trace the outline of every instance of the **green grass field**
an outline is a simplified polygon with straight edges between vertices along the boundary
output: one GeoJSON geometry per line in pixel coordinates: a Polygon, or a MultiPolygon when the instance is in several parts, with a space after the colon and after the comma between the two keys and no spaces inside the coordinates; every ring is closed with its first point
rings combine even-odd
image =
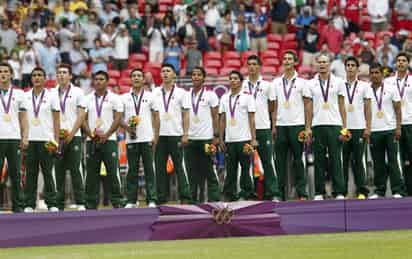
{"type": "Polygon", "coordinates": [[[357,258],[366,259],[412,259],[412,231],[388,231],[386,232],[373,232],[330,234],[247,238],[213,239],[178,241],[146,242],[89,245],[67,246],[33,247],[27,248],[5,249],[0,250],[0,258],[25,259],[29,258],[44,259],[60,259],[117,258],[121,259],[132,258],[144,259],[145,258],[156,259],[160,258],[175,259],[290,259],[298,258],[311,259],[353,259],[357,258]]]}

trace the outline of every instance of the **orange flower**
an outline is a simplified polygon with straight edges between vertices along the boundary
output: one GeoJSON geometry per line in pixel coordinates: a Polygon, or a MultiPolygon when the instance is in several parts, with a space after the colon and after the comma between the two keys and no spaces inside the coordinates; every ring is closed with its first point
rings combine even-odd
{"type": "Polygon", "coordinates": [[[254,151],[254,150],[253,146],[247,143],[246,143],[243,148],[243,152],[248,155],[252,155],[254,151]]]}
{"type": "Polygon", "coordinates": [[[45,147],[49,153],[53,154],[57,152],[58,150],[58,143],[56,141],[52,140],[50,141],[48,141],[45,145],[45,147]]]}
{"type": "Polygon", "coordinates": [[[60,131],[59,138],[62,140],[68,139],[67,138],[69,135],[69,131],[65,129],[60,129],[60,131]]]}
{"type": "Polygon", "coordinates": [[[300,131],[298,135],[298,140],[299,142],[303,142],[307,139],[308,135],[306,131],[304,130],[302,131],[300,131]]]}
{"type": "Polygon", "coordinates": [[[140,120],[141,119],[137,116],[133,116],[129,118],[128,123],[129,127],[135,128],[133,127],[135,127],[139,124],[140,120]]]}
{"type": "Polygon", "coordinates": [[[205,144],[204,149],[206,154],[211,155],[215,155],[217,151],[217,149],[215,145],[213,144],[205,144]]]}
{"type": "Polygon", "coordinates": [[[352,134],[351,133],[347,128],[343,128],[340,132],[340,138],[344,141],[348,141],[352,138],[352,134]]]}

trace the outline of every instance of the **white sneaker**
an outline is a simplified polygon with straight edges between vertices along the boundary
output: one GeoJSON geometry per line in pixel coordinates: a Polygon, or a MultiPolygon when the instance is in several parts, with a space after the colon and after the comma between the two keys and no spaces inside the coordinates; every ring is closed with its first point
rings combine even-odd
{"type": "Polygon", "coordinates": [[[378,199],[381,197],[377,194],[374,194],[368,197],[370,198],[367,199],[378,199]]]}
{"type": "Polygon", "coordinates": [[[276,202],[277,203],[281,201],[276,197],[275,196],[272,200],[272,202],[276,202]]]}
{"type": "Polygon", "coordinates": [[[398,198],[403,198],[403,196],[397,193],[392,196],[394,198],[400,199],[398,198]]]}
{"type": "Polygon", "coordinates": [[[314,198],[315,201],[319,201],[324,200],[323,195],[315,195],[314,198]]]}
{"type": "Polygon", "coordinates": [[[57,212],[60,210],[56,207],[50,207],[49,210],[49,212],[57,212]]]}
{"type": "Polygon", "coordinates": [[[334,198],[337,200],[343,200],[346,198],[342,195],[338,195],[334,198]]]}
{"type": "Polygon", "coordinates": [[[46,200],[38,200],[37,207],[39,210],[46,210],[48,209],[46,204],[45,201],[46,200]]]}
{"type": "Polygon", "coordinates": [[[86,209],[84,205],[78,205],[77,208],[78,211],[85,211],[86,209]]]}
{"type": "Polygon", "coordinates": [[[78,209],[78,205],[76,204],[71,204],[67,207],[70,209],[78,209]]]}
{"type": "Polygon", "coordinates": [[[24,213],[33,213],[34,212],[33,208],[29,207],[25,207],[27,208],[24,208],[24,213]]]}
{"type": "Polygon", "coordinates": [[[156,208],[156,204],[153,202],[149,202],[148,207],[151,208],[156,208]]]}
{"type": "Polygon", "coordinates": [[[128,209],[133,208],[137,208],[135,204],[129,203],[128,202],[124,208],[128,209]]]}

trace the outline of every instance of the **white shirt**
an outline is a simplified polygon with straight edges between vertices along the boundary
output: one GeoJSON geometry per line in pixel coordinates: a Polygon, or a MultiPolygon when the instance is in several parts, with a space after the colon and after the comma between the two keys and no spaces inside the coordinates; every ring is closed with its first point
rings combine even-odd
{"type": "Polygon", "coordinates": [[[133,91],[129,91],[131,92],[126,93],[121,96],[124,107],[124,119],[127,124],[129,120],[132,116],[136,116],[135,104],[137,108],[139,105],[139,100],[141,100],[140,104],[139,113],[139,123],[136,128],[136,138],[131,140],[130,135],[127,131],[126,133],[126,144],[135,143],[151,142],[154,136],[152,122],[152,111],[158,111],[154,97],[152,92],[148,91],[144,91],[141,98],[141,92],[138,93],[137,96],[132,95],[133,91]]]}
{"type": "Polygon", "coordinates": [[[32,49],[28,50],[23,50],[25,51],[21,52],[21,56],[20,58],[22,61],[22,74],[30,74],[32,71],[36,66],[36,55],[34,50],[32,49]]]}
{"type": "Polygon", "coordinates": [[[345,106],[347,118],[347,129],[366,129],[366,122],[364,106],[365,101],[371,99],[373,95],[372,90],[369,83],[357,80],[350,85],[347,81],[345,84],[345,89],[344,93],[345,99],[345,106]],[[349,96],[352,96],[353,95],[352,103],[353,107],[353,111],[350,110],[349,96]],[[349,84],[349,94],[348,96],[348,91],[347,87],[349,84]],[[354,88],[356,84],[356,89],[354,88]]]}
{"type": "MultiPolygon", "coordinates": [[[[40,124],[36,125],[36,117],[34,112],[33,101],[33,89],[29,90],[31,91],[26,92],[25,97],[28,121],[29,121],[29,141],[49,141],[54,140],[53,113],[55,111],[60,111],[58,100],[57,92],[53,90],[44,89],[44,95],[40,107],[37,119],[38,119],[39,123],[40,124]]],[[[34,96],[34,100],[36,107],[40,104],[42,92],[37,96],[38,97],[34,96]]]]}
{"type": "Polygon", "coordinates": [[[398,76],[396,72],[395,76],[390,77],[385,80],[385,85],[388,84],[392,85],[398,92],[401,96],[400,92],[403,91],[403,96],[401,97],[402,107],[402,125],[411,125],[412,123],[412,76],[406,76],[398,81],[398,76]],[[407,81],[405,83],[405,81],[407,77],[407,81]],[[399,84],[399,89],[398,87],[399,84]]]}
{"type": "Polygon", "coordinates": [[[255,101],[252,95],[247,91],[241,91],[236,95],[231,98],[231,90],[229,92],[223,95],[221,99],[219,110],[219,114],[225,113],[226,124],[225,135],[225,142],[234,142],[251,141],[251,131],[249,121],[249,113],[256,113],[255,101]],[[232,110],[235,106],[234,116],[235,117],[231,118],[230,105],[230,99],[232,99],[232,110]],[[232,125],[231,122],[233,118],[236,124],[232,125]]]}
{"type": "Polygon", "coordinates": [[[255,98],[256,108],[255,121],[256,125],[256,129],[270,129],[270,118],[269,111],[268,107],[269,101],[273,101],[276,99],[273,86],[269,82],[262,79],[260,76],[255,85],[247,78],[244,80],[242,85],[243,91],[250,92],[251,96],[255,98]]]}
{"type": "MultiPolygon", "coordinates": [[[[329,92],[327,102],[329,107],[325,110],[324,105],[325,103],[321,88],[319,80],[319,75],[316,75],[313,79],[308,82],[310,97],[313,102],[313,115],[312,126],[331,125],[338,126],[342,126],[342,119],[339,111],[338,96],[344,96],[345,86],[343,80],[330,74],[329,92]]],[[[323,88],[326,95],[326,91],[328,82],[325,80],[323,88]]]]}
{"type": "Polygon", "coordinates": [[[113,52],[113,56],[115,59],[126,60],[128,59],[129,55],[129,48],[128,50],[129,42],[129,38],[128,36],[124,37],[120,35],[119,35],[114,39],[115,43],[113,52]]]}
{"type": "MultiPolygon", "coordinates": [[[[56,90],[59,97],[58,101],[60,109],[60,128],[65,129],[71,131],[77,119],[78,115],[78,108],[85,108],[85,97],[84,92],[82,89],[71,84],[70,87],[69,92],[65,91],[60,93],[58,85],[56,90]],[[67,92],[67,96],[65,106],[63,106],[64,100],[67,92]]],[[[80,128],[75,134],[76,138],[81,136],[80,128]]]]}
{"type": "MultiPolygon", "coordinates": [[[[1,103],[0,107],[0,119],[1,123],[0,132],[0,139],[10,139],[17,140],[21,139],[20,131],[19,112],[26,110],[25,94],[21,89],[13,88],[12,98],[10,101],[10,107],[9,109],[10,121],[5,121],[3,116],[6,113],[1,103]]],[[[7,106],[11,90],[11,87],[3,97],[5,105],[7,106]]]]}
{"type": "MultiPolygon", "coordinates": [[[[182,111],[190,109],[190,104],[188,94],[184,89],[180,88],[175,85],[174,87],[173,94],[170,98],[170,102],[168,107],[168,111],[166,113],[166,108],[163,99],[164,88],[162,86],[154,89],[153,93],[155,98],[156,104],[159,110],[160,122],[160,127],[159,136],[183,136],[182,111]]],[[[172,90],[168,92],[165,92],[165,97],[167,103],[172,90]]]]}
{"type": "Polygon", "coordinates": [[[297,76],[299,75],[295,72],[294,76],[287,83],[286,87],[286,91],[290,91],[290,95],[288,101],[287,108],[285,107],[286,97],[284,91],[284,87],[283,82],[284,76],[273,79],[273,85],[276,98],[278,100],[277,111],[277,119],[276,126],[289,126],[304,125],[305,123],[304,103],[303,98],[306,97],[311,97],[310,93],[307,86],[307,81],[304,79],[297,76]]]}
{"type": "Polygon", "coordinates": [[[204,87],[193,97],[193,88],[191,89],[190,94],[190,105],[191,103],[190,112],[190,120],[189,135],[189,139],[198,140],[209,140],[213,138],[213,121],[211,109],[219,106],[219,101],[217,96],[214,91],[208,90],[204,87]],[[194,111],[194,107],[198,102],[198,108],[196,115],[194,111]],[[200,95],[202,94],[201,98],[199,101],[200,95]]]}
{"type": "Polygon", "coordinates": [[[389,11],[389,0],[378,0],[380,1],[374,0],[368,0],[367,4],[368,12],[371,17],[373,23],[377,23],[384,22],[387,20],[387,15],[389,11]]]}
{"type": "Polygon", "coordinates": [[[390,130],[394,130],[396,127],[396,116],[395,111],[393,106],[393,102],[397,102],[401,101],[398,90],[394,87],[388,84],[384,84],[383,90],[382,103],[381,107],[383,112],[384,112],[384,116],[381,118],[378,117],[378,111],[379,111],[377,103],[377,98],[379,101],[382,89],[380,86],[376,92],[376,98],[373,92],[373,95],[371,103],[372,108],[372,112],[371,131],[373,132],[390,130]]]}
{"type": "MultiPolygon", "coordinates": [[[[98,118],[96,106],[96,97],[99,106],[99,108],[101,104],[104,97],[104,100],[102,105],[101,116],[102,124],[99,128],[103,133],[109,130],[113,122],[115,113],[118,112],[123,113],[124,109],[120,96],[108,90],[106,97],[102,96],[97,96],[94,91],[89,94],[86,98],[85,102],[85,106],[87,110],[88,120],[88,124],[91,131],[95,130],[97,126],[97,122],[98,118]]],[[[107,139],[112,141],[116,141],[116,134],[114,133],[107,139]]]]}

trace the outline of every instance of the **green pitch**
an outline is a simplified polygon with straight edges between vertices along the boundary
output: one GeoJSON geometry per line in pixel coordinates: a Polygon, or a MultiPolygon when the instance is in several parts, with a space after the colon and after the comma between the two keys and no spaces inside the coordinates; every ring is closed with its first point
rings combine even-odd
{"type": "Polygon", "coordinates": [[[287,236],[248,238],[215,239],[199,240],[148,242],[125,243],[93,245],[39,247],[28,248],[6,249],[0,250],[0,258],[26,259],[30,258],[43,259],[62,259],[117,258],[121,259],[132,258],[144,259],[148,258],[153,259],[163,258],[170,259],[291,259],[299,258],[312,259],[406,259],[412,258],[412,231],[389,231],[387,232],[372,232],[333,234],[287,236]]]}

